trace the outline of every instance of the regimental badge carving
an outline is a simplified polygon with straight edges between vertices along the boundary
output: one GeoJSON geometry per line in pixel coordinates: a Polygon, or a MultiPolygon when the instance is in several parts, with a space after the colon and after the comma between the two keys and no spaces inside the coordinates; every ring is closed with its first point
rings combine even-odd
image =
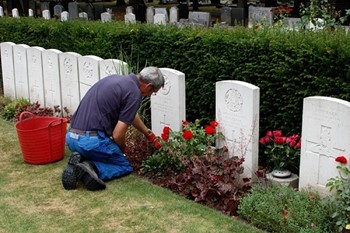
{"type": "Polygon", "coordinates": [[[69,58],[65,58],[64,61],[64,69],[66,74],[71,74],[73,70],[72,65],[72,63],[69,58]]]}
{"type": "Polygon", "coordinates": [[[234,112],[237,112],[241,110],[243,103],[243,101],[241,93],[235,89],[230,88],[232,89],[227,90],[224,97],[225,103],[228,109],[234,112]]]}
{"type": "Polygon", "coordinates": [[[52,69],[53,67],[53,61],[51,57],[48,57],[47,63],[49,68],[52,69]]]}
{"type": "Polygon", "coordinates": [[[37,56],[34,54],[33,53],[31,57],[32,63],[34,63],[34,65],[37,61],[37,56]]]}
{"type": "Polygon", "coordinates": [[[164,84],[163,88],[160,89],[160,93],[164,95],[170,94],[169,93],[171,89],[171,83],[167,76],[164,76],[164,84]]]}
{"type": "Polygon", "coordinates": [[[93,75],[93,69],[90,63],[88,62],[84,62],[83,67],[84,73],[86,74],[86,78],[88,79],[92,79],[93,75]]]}

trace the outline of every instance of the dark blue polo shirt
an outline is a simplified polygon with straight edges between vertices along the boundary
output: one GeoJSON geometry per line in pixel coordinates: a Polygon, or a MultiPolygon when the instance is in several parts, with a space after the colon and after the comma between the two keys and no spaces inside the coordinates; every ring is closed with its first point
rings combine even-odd
{"type": "Polygon", "coordinates": [[[104,131],[110,137],[118,121],[119,120],[130,125],[133,121],[140,105],[142,100],[142,95],[139,88],[139,84],[136,75],[132,74],[127,76],[114,75],[108,76],[100,80],[90,88],[81,101],[76,111],[73,116],[71,123],[71,128],[87,131],[104,131]]]}

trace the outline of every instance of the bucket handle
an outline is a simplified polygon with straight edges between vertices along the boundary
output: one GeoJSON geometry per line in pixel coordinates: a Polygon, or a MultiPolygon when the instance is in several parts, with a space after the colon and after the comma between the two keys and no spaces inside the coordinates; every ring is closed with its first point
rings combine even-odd
{"type": "Polygon", "coordinates": [[[36,116],[32,113],[27,111],[23,111],[20,115],[19,117],[19,121],[21,121],[29,118],[33,118],[36,116]],[[25,118],[24,117],[25,115],[29,115],[29,117],[25,118]]]}
{"type": "Polygon", "coordinates": [[[56,126],[63,123],[63,118],[57,118],[57,120],[55,120],[49,123],[48,127],[50,128],[51,127],[56,126]],[[60,123],[57,123],[58,122],[60,123]],[[56,123],[58,124],[55,124],[56,123]]]}
{"type": "MultiPolygon", "coordinates": [[[[64,120],[63,118],[57,118],[57,120],[55,120],[49,123],[48,128],[50,139],[52,136],[52,130],[51,128],[58,125],[62,124],[64,120]]],[[[50,142],[50,151],[52,152],[53,150],[52,149],[53,147],[51,139],[50,142]]],[[[53,159],[53,154],[51,153],[51,159],[53,159]]]]}

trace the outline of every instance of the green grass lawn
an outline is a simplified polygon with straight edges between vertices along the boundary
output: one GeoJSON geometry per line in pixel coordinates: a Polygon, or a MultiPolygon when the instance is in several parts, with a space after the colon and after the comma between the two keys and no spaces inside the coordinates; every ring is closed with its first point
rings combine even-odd
{"type": "Polygon", "coordinates": [[[79,186],[77,190],[69,191],[64,190],[61,184],[61,173],[65,165],[69,153],[67,149],[63,161],[44,165],[33,165],[24,163],[13,122],[0,120],[0,207],[0,232],[33,232],[37,233],[42,232],[124,232],[188,232],[192,233],[199,232],[225,232],[250,233],[263,232],[234,218],[225,215],[213,209],[194,203],[179,196],[166,189],[160,188],[133,174],[107,183],[107,189],[103,191],[91,192],[79,186]]]}

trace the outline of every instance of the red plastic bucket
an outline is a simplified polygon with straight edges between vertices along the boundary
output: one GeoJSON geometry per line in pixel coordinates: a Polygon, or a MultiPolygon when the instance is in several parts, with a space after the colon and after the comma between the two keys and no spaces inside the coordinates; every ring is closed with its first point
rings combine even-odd
{"type": "Polygon", "coordinates": [[[53,117],[38,117],[33,114],[29,112],[23,112],[20,114],[19,121],[15,124],[18,138],[23,156],[24,161],[31,164],[44,164],[58,161],[62,159],[64,155],[65,145],[65,138],[67,123],[67,119],[63,118],[53,117]],[[24,118],[25,115],[29,115],[29,118],[24,118]]]}

